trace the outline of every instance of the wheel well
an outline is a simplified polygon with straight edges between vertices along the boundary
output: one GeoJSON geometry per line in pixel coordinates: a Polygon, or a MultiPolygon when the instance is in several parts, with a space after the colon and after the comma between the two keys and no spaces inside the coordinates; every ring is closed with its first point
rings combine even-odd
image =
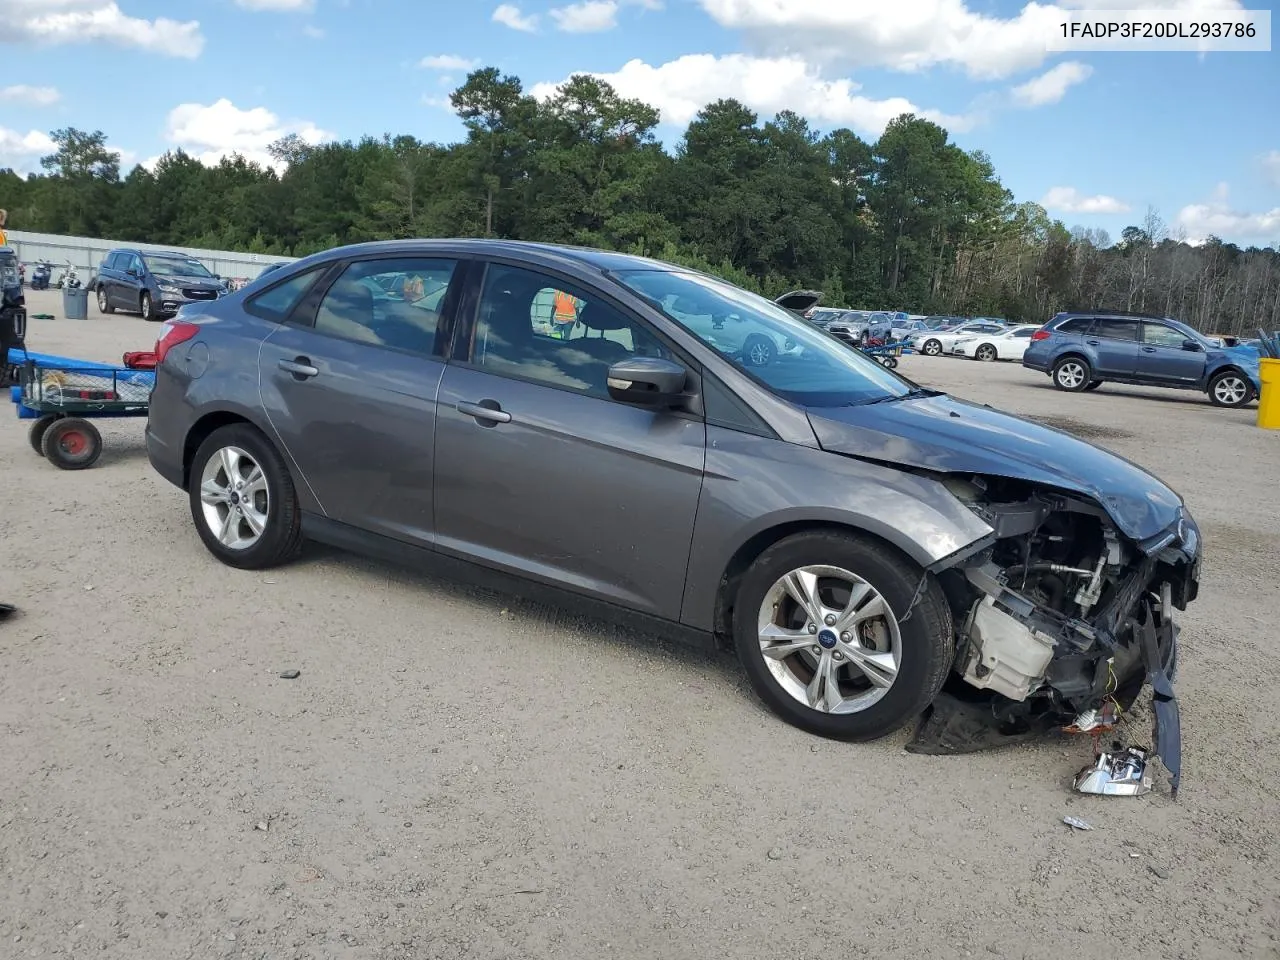
{"type": "Polygon", "coordinates": [[[743,543],[729,560],[718,586],[713,617],[713,630],[719,644],[730,647],[732,640],[732,623],[734,606],[742,577],[759,556],[776,543],[786,538],[800,533],[829,532],[850,534],[874,542],[909,562],[914,563],[902,550],[885,539],[856,526],[825,521],[792,521],[760,532],[743,543]]]}
{"type": "Polygon", "coordinates": [[[189,483],[192,461],[201,444],[216,430],[231,424],[245,424],[257,430],[256,425],[246,418],[237,414],[223,411],[207,414],[196,422],[189,431],[184,441],[183,456],[183,483],[185,488],[189,483]]]}
{"type": "Polygon", "coordinates": [[[1065,360],[1074,359],[1084,363],[1089,370],[1092,370],[1092,365],[1087,356],[1080,352],[1074,350],[1062,354],[1054,360],[1053,367],[1055,368],[1065,360]]]}

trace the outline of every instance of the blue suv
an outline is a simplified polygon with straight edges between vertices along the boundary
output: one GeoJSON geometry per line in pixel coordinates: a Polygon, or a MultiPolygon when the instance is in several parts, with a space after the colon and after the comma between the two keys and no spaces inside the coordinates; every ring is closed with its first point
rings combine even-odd
{"type": "Polygon", "coordinates": [[[1105,382],[1195,390],[1206,393],[1213,405],[1240,408],[1250,403],[1260,391],[1259,354],[1245,347],[1223,347],[1186,325],[1168,318],[1109,312],[1105,313],[1059,313],[1032,336],[1023,358],[1023,366],[1048,374],[1058,389],[1075,392],[1095,389],[1105,382]]]}

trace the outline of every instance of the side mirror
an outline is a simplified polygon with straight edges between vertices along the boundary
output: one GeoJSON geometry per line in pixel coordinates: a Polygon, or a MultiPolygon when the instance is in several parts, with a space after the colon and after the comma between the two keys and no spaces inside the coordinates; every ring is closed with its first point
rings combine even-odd
{"type": "Polygon", "coordinates": [[[1203,348],[1200,343],[1194,340],[1188,339],[1183,341],[1183,350],[1191,352],[1201,352],[1203,348]]]}
{"type": "Polygon", "coordinates": [[[682,365],[663,358],[651,357],[633,357],[615,363],[609,367],[607,382],[608,391],[612,398],[621,402],[653,407],[673,405],[684,393],[688,372],[682,365]]]}

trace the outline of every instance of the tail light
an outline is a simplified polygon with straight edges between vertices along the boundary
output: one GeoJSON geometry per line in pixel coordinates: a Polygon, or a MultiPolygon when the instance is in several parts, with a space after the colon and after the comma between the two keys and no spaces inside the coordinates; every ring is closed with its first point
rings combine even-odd
{"type": "Polygon", "coordinates": [[[195,337],[199,330],[199,325],[187,321],[177,320],[170,320],[163,324],[161,334],[155,345],[156,367],[162,364],[168,352],[174,347],[195,337]]]}
{"type": "Polygon", "coordinates": [[[1031,337],[1031,341],[1039,341],[1047,339],[1051,336],[1051,332],[1045,329],[1041,329],[1034,332],[1031,337]]]}

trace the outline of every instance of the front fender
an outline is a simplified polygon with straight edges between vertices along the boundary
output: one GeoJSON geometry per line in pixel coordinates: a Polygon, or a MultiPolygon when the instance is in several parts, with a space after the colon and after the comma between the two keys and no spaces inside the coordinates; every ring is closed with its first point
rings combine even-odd
{"type": "Polygon", "coordinates": [[[681,621],[695,629],[714,630],[717,599],[722,581],[741,548],[765,534],[805,526],[836,526],[857,529],[887,542],[925,569],[989,537],[993,530],[934,479],[808,447],[708,426],[706,470],[695,522],[681,621]]]}

